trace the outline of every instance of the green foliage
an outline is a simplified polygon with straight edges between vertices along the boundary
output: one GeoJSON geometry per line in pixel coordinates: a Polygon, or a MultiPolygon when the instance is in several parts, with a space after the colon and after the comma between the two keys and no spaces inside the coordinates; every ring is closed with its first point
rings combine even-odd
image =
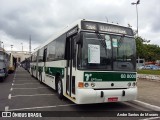
{"type": "Polygon", "coordinates": [[[142,58],[146,60],[147,61],[153,61],[160,60],[160,47],[157,45],[149,44],[145,44],[146,42],[146,40],[145,40],[138,36],[138,37],[135,38],[136,42],[137,52],[137,58],[140,57],[138,58],[142,58]]]}

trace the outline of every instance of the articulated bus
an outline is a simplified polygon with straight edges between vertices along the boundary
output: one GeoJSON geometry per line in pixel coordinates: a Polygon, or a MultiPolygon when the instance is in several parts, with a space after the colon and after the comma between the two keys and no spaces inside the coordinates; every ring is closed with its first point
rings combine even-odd
{"type": "Polygon", "coordinates": [[[0,47],[0,81],[3,81],[5,78],[6,77],[8,76],[9,66],[9,60],[10,56],[9,55],[4,49],[0,47]]]}
{"type": "Polygon", "coordinates": [[[40,82],[45,84],[49,86],[54,89],[57,93],[58,97],[61,99],[65,97],[77,104],[103,103],[108,102],[113,102],[128,101],[135,100],[137,96],[136,75],[136,45],[133,32],[131,28],[109,23],[88,20],[82,19],[84,20],[79,20],[68,27],[67,28],[51,38],[39,47],[32,53],[30,65],[30,71],[31,75],[37,78],[40,82]]]}

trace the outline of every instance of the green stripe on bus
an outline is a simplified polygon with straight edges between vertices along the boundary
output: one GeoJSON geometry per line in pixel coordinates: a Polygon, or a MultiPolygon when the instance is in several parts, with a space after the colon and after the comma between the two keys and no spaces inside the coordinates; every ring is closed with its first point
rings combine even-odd
{"type": "Polygon", "coordinates": [[[106,81],[118,81],[116,82],[121,81],[136,81],[136,73],[129,73],[115,72],[84,72],[84,81],[87,82],[99,82],[103,81],[101,82],[106,81]]]}
{"type": "Polygon", "coordinates": [[[60,74],[63,79],[64,75],[64,68],[52,67],[45,67],[45,73],[49,75],[55,76],[57,74],[55,73],[60,73],[60,74]]]}

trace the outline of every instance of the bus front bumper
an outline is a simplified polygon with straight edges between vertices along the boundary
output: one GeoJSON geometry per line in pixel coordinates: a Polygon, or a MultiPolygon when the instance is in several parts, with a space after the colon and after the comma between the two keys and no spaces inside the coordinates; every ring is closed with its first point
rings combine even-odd
{"type": "Polygon", "coordinates": [[[86,89],[77,89],[77,96],[78,96],[76,100],[77,105],[78,104],[82,104],[97,103],[113,102],[130,101],[135,100],[137,97],[137,87],[133,87],[135,88],[122,89],[118,89],[106,90],[102,90],[86,89]]]}

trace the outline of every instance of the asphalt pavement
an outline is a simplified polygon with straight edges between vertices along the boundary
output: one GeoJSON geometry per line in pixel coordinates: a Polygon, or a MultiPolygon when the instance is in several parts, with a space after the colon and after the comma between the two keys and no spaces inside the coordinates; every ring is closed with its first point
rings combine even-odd
{"type": "MultiPolygon", "coordinates": [[[[60,120],[65,118],[65,119],[69,120],[82,119],[88,119],[97,120],[101,119],[108,120],[137,120],[154,119],[159,120],[160,116],[158,112],[159,116],[137,116],[124,117],[123,115],[136,112],[139,115],[140,115],[140,112],[144,113],[145,112],[150,112],[156,114],[157,114],[157,112],[158,111],[154,111],[148,107],[147,107],[142,104],[138,104],[134,101],[130,102],[105,103],[101,104],[76,105],[67,99],[59,100],[55,91],[47,86],[43,84],[39,84],[41,83],[36,79],[30,76],[30,74],[22,68],[16,68],[18,69],[14,73],[9,75],[4,82],[0,83],[0,111],[22,112],[26,111],[31,112],[48,112],[47,114],[52,116],[53,117],[49,117],[37,118],[40,119],[45,120],[52,119],[56,119],[60,120]],[[125,113],[123,114],[122,115],[118,117],[119,112],[120,113],[125,113]]],[[[160,98],[159,91],[160,88],[158,87],[160,83],[158,82],[148,81],[142,80],[138,80],[138,101],[146,102],[153,105],[158,106],[160,105],[159,98],[160,98]]],[[[17,118],[7,118],[7,119],[17,120],[17,118]]],[[[29,118],[34,120],[36,118],[29,118]]],[[[22,119],[26,119],[28,118],[24,118],[22,119]]],[[[2,119],[1,117],[0,120],[2,119]]]]}
{"type": "Polygon", "coordinates": [[[137,83],[138,87],[138,97],[137,99],[144,102],[154,105],[159,106],[160,108],[160,82],[159,80],[145,79],[138,79],[137,83]]]}

